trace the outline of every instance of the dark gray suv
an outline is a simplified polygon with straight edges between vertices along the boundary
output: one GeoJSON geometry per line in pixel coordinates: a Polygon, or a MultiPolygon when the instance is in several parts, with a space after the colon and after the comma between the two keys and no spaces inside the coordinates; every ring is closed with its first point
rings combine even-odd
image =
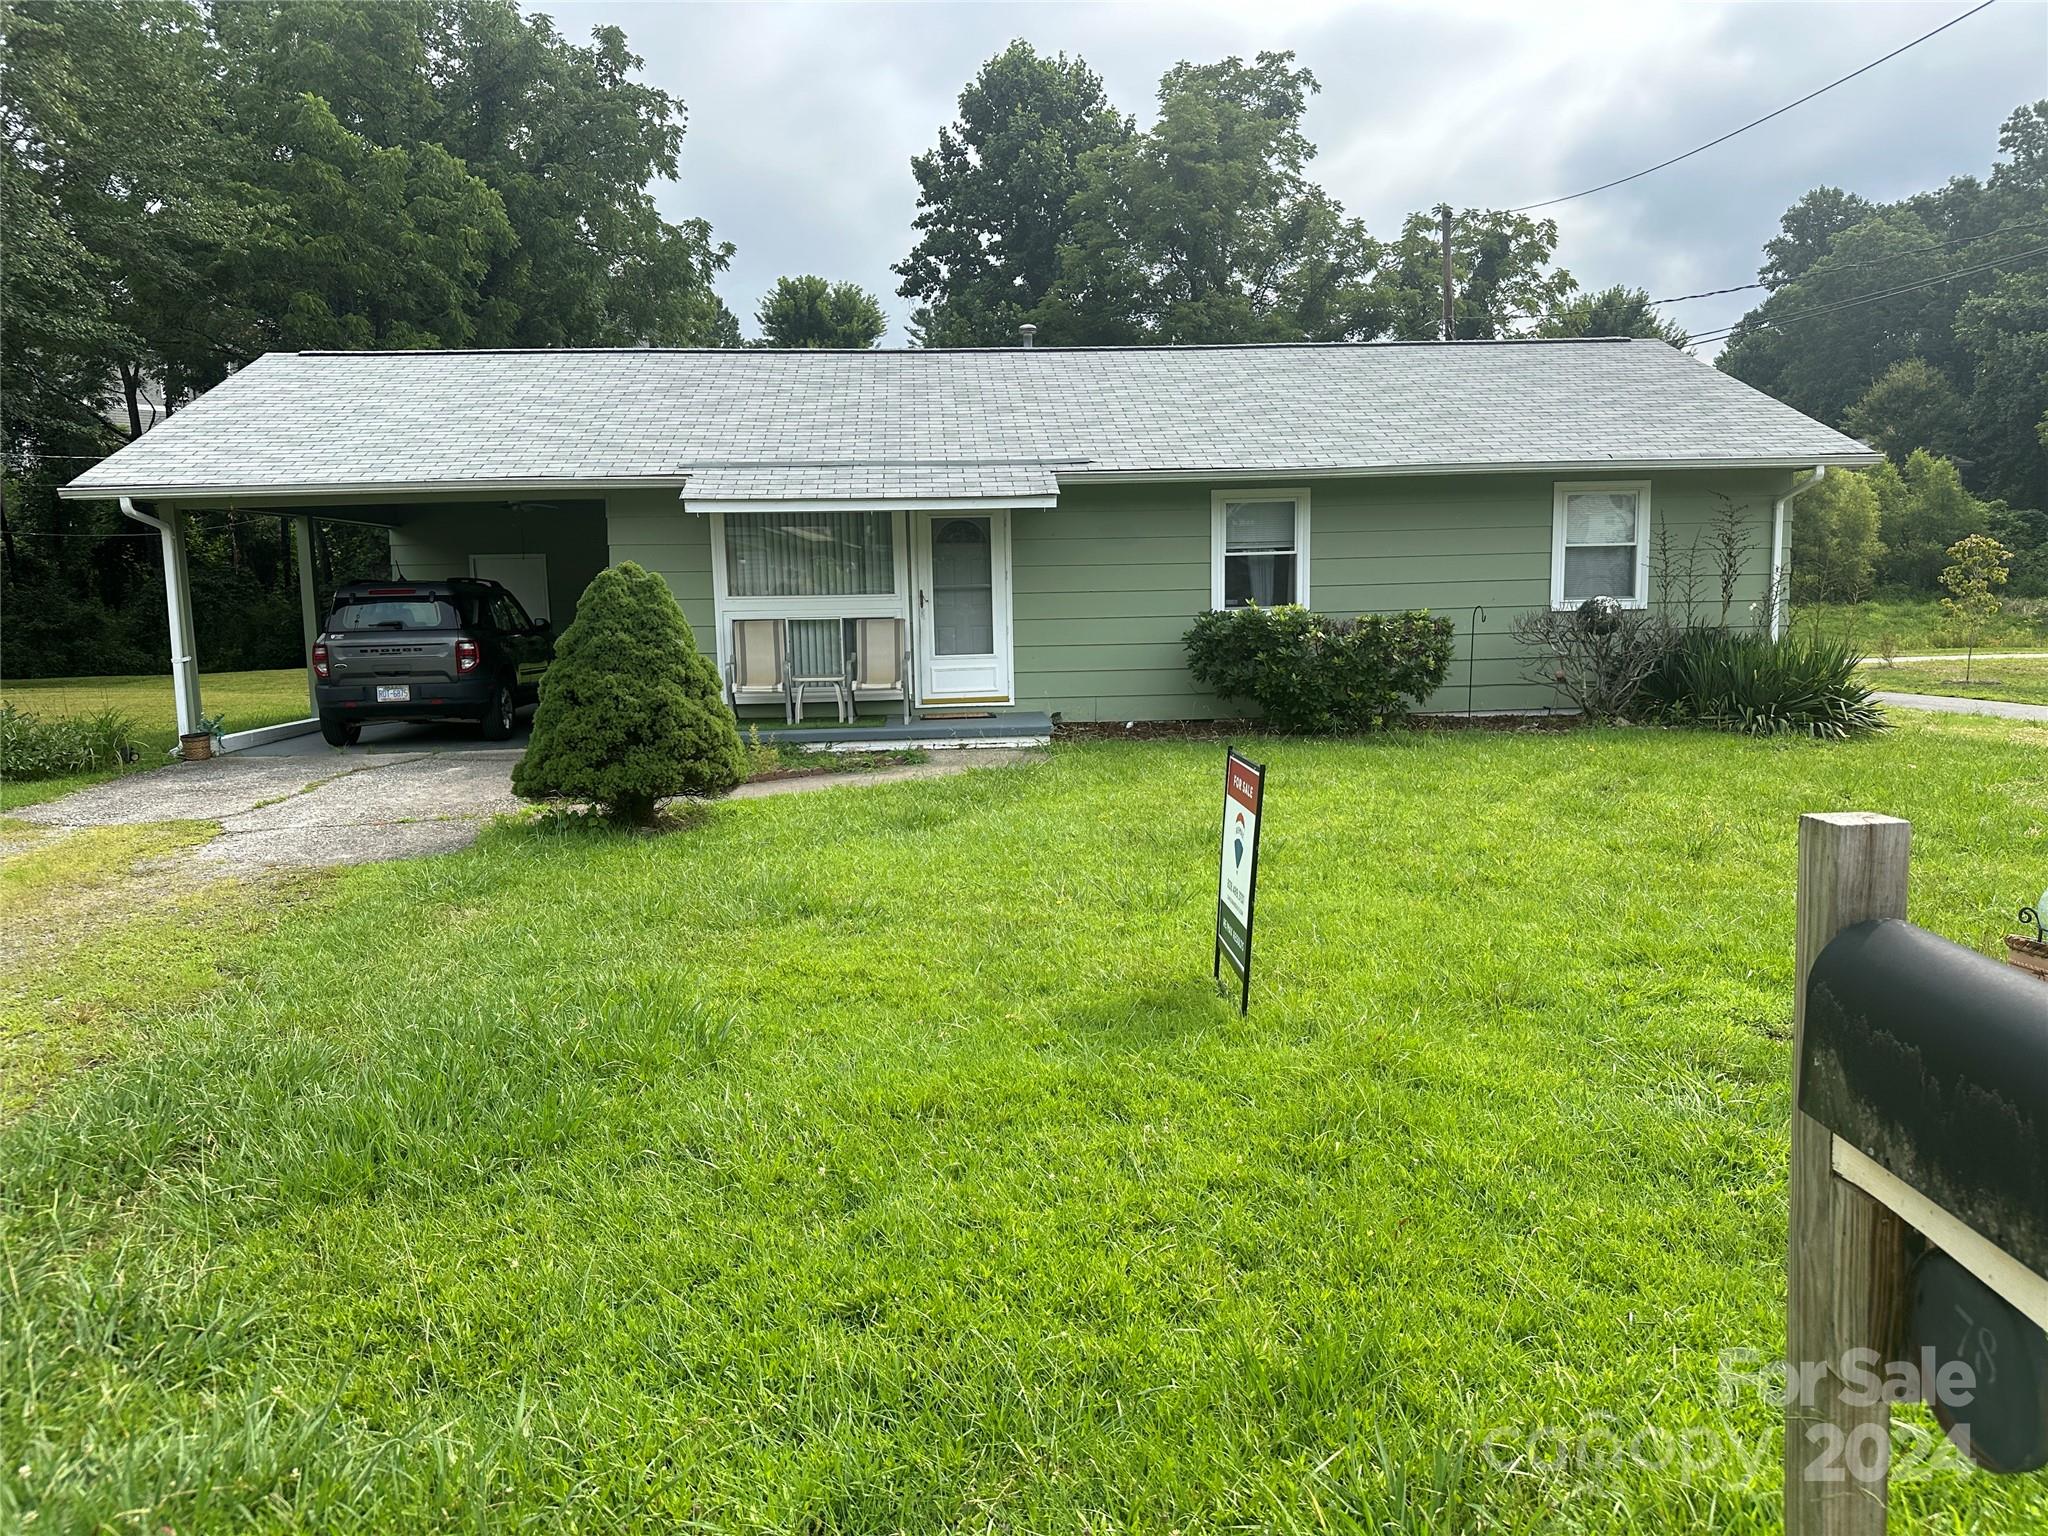
{"type": "Polygon", "coordinates": [[[502,740],[512,735],[519,707],[534,703],[554,645],[549,624],[531,620],[508,588],[482,577],[440,580],[352,582],[338,589],[311,656],[322,736],[336,747],[354,744],[365,722],[462,720],[478,722],[486,739],[502,740]]]}

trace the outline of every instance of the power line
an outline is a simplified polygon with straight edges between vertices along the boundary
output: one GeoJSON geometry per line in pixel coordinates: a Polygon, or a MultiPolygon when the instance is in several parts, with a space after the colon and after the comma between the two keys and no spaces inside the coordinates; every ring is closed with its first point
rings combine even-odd
{"type": "MultiPolygon", "coordinates": [[[[2048,219],[2004,226],[1999,229],[1920,246],[1859,262],[1829,262],[1829,271],[1856,270],[1886,264],[1909,256],[1947,249],[2008,233],[2020,232],[2048,227],[2048,219]]],[[[1650,304],[1667,304],[1752,290],[1770,285],[1760,281],[1729,287],[1649,300],[1650,304]]]]}
{"type": "Polygon", "coordinates": [[[1847,74],[1777,109],[1696,147],[1641,170],[1579,191],[1507,210],[1516,213],[1553,206],[1631,182],[1691,158],[1765,123],[1850,81],[1987,9],[1996,0],[1982,0],[1979,4],[1926,33],[1847,74]]]}
{"type": "MultiPolygon", "coordinates": [[[[2048,253],[2048,244],[2030,250],[2005,256],[1926,279],[1774,317],[1766,317],[1758,322],[1759,327],[1773,327],[1913,292],[1948,281],[1977,274],[2048,253]]],[[[1733,325],[1717,328],[1690,339],[1695,343],[1724,340],[1743,324],[1739,321],[1733,325]]]]}

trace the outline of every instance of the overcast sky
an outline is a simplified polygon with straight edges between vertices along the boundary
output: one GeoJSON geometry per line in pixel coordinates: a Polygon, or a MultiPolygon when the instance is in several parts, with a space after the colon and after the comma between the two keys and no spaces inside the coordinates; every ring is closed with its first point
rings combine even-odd
{"type": "MultiPolygon", "coordinates": [[[[979,64],[1017,37],[1087,59],[1120,109],[1150,123],[1159,75],[1175,62],[1291,48],[1322,84],[1305,126],[1319,153],[1309,172],[1377,235],[1394,235],[1406,214],[1447,199],[1457,206],[1513,206],[1580,189],[1668,157],[1800,96],[1968,9],[1971,3],[1513,4],[1338,5],[1275,0],[1228,4],[771,4],[543,3],[566,33],[580,39],[606,21],[623,27],[651,82],[683,98],[690,117],[678,181],[657,193],[669,217],[701,216],[738,249],[718,288],[751,335],[758,300],[778,275],[812,272],[861,283],[881,296],[898,346],[909,307],[889,267],[910,249],[916,200],[909,158],[931,146],[979,64]]],[[[1806,189],[1828,182],[1883,200],[1989,169],[2000,123],[2016,105],[2048,95],[2048,0],[2006,0],[1849,84],[1702,156],[1633,184],[1545,211],[1560,223],[1558,258],[1588,288],[1623,281],[1663,296],[1751,281],[1782,210],[1806,189]]],[[[1734,321],[1752,294],[1670,308],[1695,332],[1734,321]]]]}

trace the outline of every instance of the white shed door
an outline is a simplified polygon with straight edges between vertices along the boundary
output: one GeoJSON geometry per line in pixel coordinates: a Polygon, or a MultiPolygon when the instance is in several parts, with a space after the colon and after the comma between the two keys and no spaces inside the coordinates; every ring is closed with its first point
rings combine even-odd
{"type": "Polygon", "coordinates": [[[530,618],[538,622],[551,619],[548,592],[547,559],[541,554],[475,554],[470,557],[471,574],[479,578],[495,580],[510,589],[530,618]]]}

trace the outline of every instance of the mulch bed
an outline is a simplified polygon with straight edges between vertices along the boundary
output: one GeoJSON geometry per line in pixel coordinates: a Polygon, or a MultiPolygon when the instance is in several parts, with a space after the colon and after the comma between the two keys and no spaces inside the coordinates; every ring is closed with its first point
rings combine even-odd
{"type": "MultiPolygon", "coordinates": [[[[1057,722],[1054,731],[1054,741],[1136,740],[1226,741],[1249,734],[1262,734],[1258,721],[1217,721],[1057,722]]],[[[1547,715],[1471,715],[1437,714],[1415,718],[1411,728],[1427,731],[1481,730],[1528,733],[1565,731],[1581,724],[1578,715],[1560,713],[1547,715]]]]}

